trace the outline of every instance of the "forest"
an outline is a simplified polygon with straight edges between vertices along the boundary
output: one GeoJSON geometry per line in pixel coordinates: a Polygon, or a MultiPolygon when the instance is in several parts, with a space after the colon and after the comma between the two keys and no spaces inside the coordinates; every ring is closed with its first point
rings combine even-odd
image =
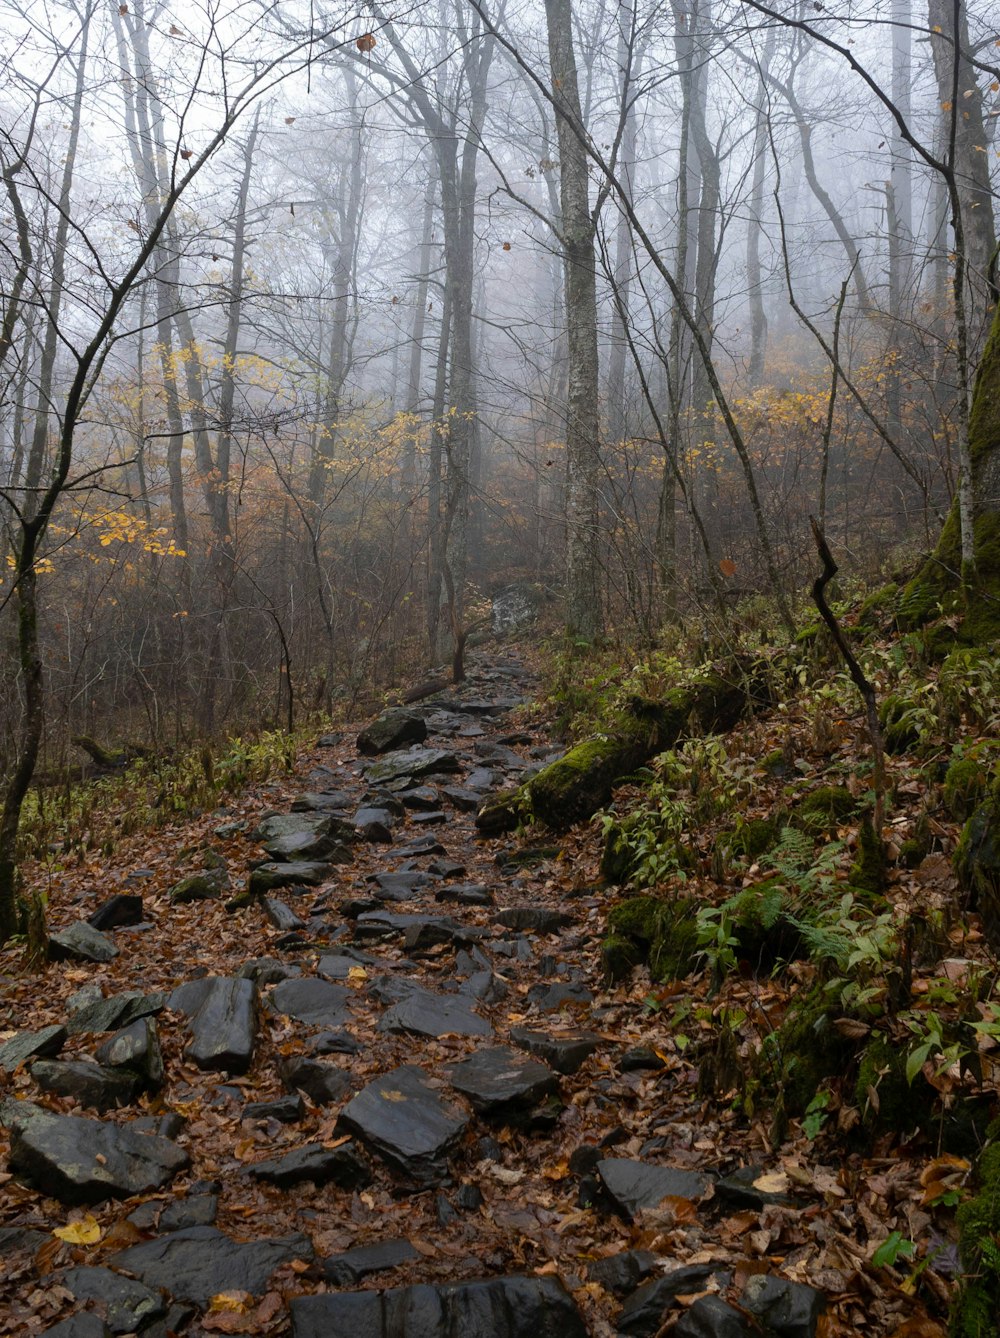
{"type": "Polygon", "coordinates": [[[695,1338],[987,1338],[1000,1333],[1000,544],[999,31],[993,5],[953,0],[338,0],[0,0],[0,645],[0,1334],[203,1334],[695,1338]]]}

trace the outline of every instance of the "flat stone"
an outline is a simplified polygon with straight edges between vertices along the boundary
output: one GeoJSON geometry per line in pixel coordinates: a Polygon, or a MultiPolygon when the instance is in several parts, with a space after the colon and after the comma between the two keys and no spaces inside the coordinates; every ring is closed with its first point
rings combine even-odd
{"type": "Polygon", "coordinates": [[[218,1211],[218,1193],[202,1193],[190,1195],[167,1204],[160,1215],[157,1225],[160,1232],[171,1232],[188,1229],[193,1226],[214,1225],[218,1211]]]}
{"type": "Polygon", "coordinates": [[[479,793],[479,802],[482,802],[482,794],[492,788],[496,782],[495,774],[490,768],[477,767],[466,777],[464,788],[479,793]]]}
{"type": "Polygon", "coordinates": [[[772,1204],[788,1206],[795,1202],[789,1195],[756,1188],[754,1184],[764,1173],[764,1168],[760,1166],[747,1166],[715,1181],[715,1194],[719,1201],[733,1207],[761,1209],[772,1204]]]}
{"type": "Polygon", "coordinates": [[[272,1009],[312,1026],[339,1027],[349,1020],[350,1014],[347,1006],[352,993],[343,987],[314,977],[286,980],[275,987],[268,998],[272,1009]]]}
{"type": "Polygon", "coordinates": [[[392,842],[392,822],[393,816],[388,809],[379,807],[361,807],[355,813],[352,820],[359,838],[370,843],[388,844],[392,842]]]}
{"type": "Polygon", "coordinates": [[[325,812],[345,810],[354,804],[354,797],[349,791],[322,791],[320,792],[305,792],[293,800],[290,807],[293,813],[308,812],[325,812]]]}
{"type": "Polygon", "coordinates": [[[318,975],[333,981],[349,979],[351,971],[374,963],[376,959],[369,954],[355,949],[346,948],[342,950],[326,954],[319,959],[316,969],[318,975]]]}
{"type": "Polygon", "coordinates": [[[406,1263],[420,1259],[421,1255],[406,1239],[379,1242],[373,1245],[357,1247],[343,1253],[318,1261],[325,1282],[341,1287],[358,1283],[366,1276],[396,1268],[406,1263]]]}
{"type": "Polygon", "coordinates": [[[157,1091],[164,1081],[165,1069],[156,1023],[151,1017],[145,1017],[137,1020],[118,1032],[101,1045],[94,1054],[98,1062],[111,1068],[125,1070],[138,1079],[138,1085],[148,1091],[157,1091]]]}
{"type": "Polygon", "coordinates": [[[305,1117],[305,1105],[301,1096],[298,1093],[268,1101],[246,1103],[242,1111],[240,1118],[257,1122],[264,1122],[273,1119],[280,1123],[297,1123],[305,1117]]]}
{"type": "Polygon", "coordinates": [[[287,1086],[303,1091],[317,1105],[331,1104],[342,1100],[352,1089],[353,1085],[350,1075],[334,1063],[326,1063],[321,1060],[304,1056],[289,1056],[280,1063],[280,1072],[287,1086]]]}
{"type": "Polygon", "coordinates": [[[150,1192],[162,1187],[189,1164],[188,1155],[171,1140],[85,1117],[53,1114],[27,1102],[17,1102],[17,1111],[6,1121],[11,1126],[10,1171],[47,1195],[67,1205],[88,1205],[150,1192]]]}
{"type": "Polygon", "coordinates": [[[237,972],[238,977],[251,980],[261,989],[270,985],[301,976],[301,968],[272,957],[263,957],[249,960],[241,965],[237,972]]]}
{"type": "Polygon", "coordinates": [[[405,778],[414,778],[459,771],[461,764],[459,758],[455,753],[445,750],[414,747],[408,750],[388,753],[381,760],[366,767],[365,774],[370,781],[380,783],[405,778]]]}
{"type": "Polygon", "coordinates": [[[526,760],[507,746],[487,740],[479,740],[474,745],[474,750],[477,756],[485,760],[499,764],[505,771],[516,773],[523,772],[529,765],[526,760]]]}
{"type": "Polygon", "coordinates": [[[42,1028],[36,1031],[22,1031],[0,1045],[0,1068],[10,1072],[30,1058],[50,1057],[59,1053],[66,1041],[68,1034],[66,1026],[56,1024],[42,1028]]]}
{"type": "Polygon", "coordinates": [[[678,1198],[696,1202],[706,1198],[713,1182],[706,1176],[694,1172],[622,1158],[609,1158],[598,1162],[596,1169],[608,1197],[616,1209],[629,1222],[643,1209],[656,1209],[665,1198],[678,1198]]]}
{"type": "Polygon", "coordinates": [[[417,810],[432,810],[440,807],[440,795],[436,786],[417,786],[400,793],[400,799],[405,808],[417,810]]]}
{"type": "Polygon", "coordinates": [[[619,1067],[622,1072],[641,1071],[657,1071],[666,1067],[665,1062],[656,1051],[648,1047],[633,1047],[624,1053],[619,1060],[619,1067]]]}
{"type": "Polygon", "coordinates": [[[264,843],[264,849],[272,861],[282,863],[322,862],[328,864],[344,864],[353,862],[353,855],[348,845],[332,836],[314,836],[307,833],[293,833],[264,843]]]}
{"type": "Polygon", "coordinates": [[[348,1032],[344,1030],[323,1031],[306,1041],[309,1055],[347,1054],[351,1055],[359,1053],[362,1047],[358,1041],[348,1032]]]}
{"type": "Polygon", "coordinates": [[[172,992],[169,1007],[188,1016],[192,1038],[184,1054],[202,1070],[244,1073],[249,1069],[252,1059],[257,1027],[258,989],[252,981],[238,977],[207,977],[181,985],[172,992]]]}
{"type": "Polygon", "coordinates": [[[248,1167],[248,1172],[252,1178],[273,1184],[280,1188],[288,1188],[307,1181],[320,1185],[331,1183],[342,1189],[356,1189],[368,1185],[372,1179],[370,1168],[352,1142],[330,1150],[317,1142],[296,1149],[280,1158],[257,1163],[248,1167]]]}
{"type": "Polygon", "coordinates": [[[481,1048],[467,1059],[451,1067],[447,1078],[455,1089],[467,1096],[476,1111],[484,1114],[499,1115],[534,1106],[559,1092],[558,1080],[554,1072],[545,1065],[505,1046],[481,1048]]]}
{"type": "Polygon", "coordinates": [[[448,821],[448,815],[442,810],[435,810],[431,811],[419,811],[411,814],[410,821],[412,824],[425,826],[442,825],[448,821]]]}
{"type": "Polygon", "coordinates": [[[462,1137],[468,1122],[462,1111],[448,1102],[431,1086],[426,1072],[409,1064],[382,1075],[362,1090],[341,1112],[339,1122],[348,1131],[355,1134],[394,1169],[420,1185],[429,1186],[439,1183],[448,1174],[447,1157],[462,1137]]]}
{"type": "Polygon", "coordinates": [[[431,1037],[440,1037],[446,1035],[473,1036],[490,1036],[494,1033],[491,1025],[474,1011],[468,999],[460,996],[436,994],[419,986],[413,986],[402,999],[388,1008],[379,1020],[378,1031],[394,1033],[406,1033],[431,1037]]]}
{"type": "Polygon", "coordinates": [[[88,923],[94,928],[100,931],[142,923],[144,918],[143,901],[141,895],[127,894],[117,894],[108,899],[88,917],[88,923]]]}
{"type": "Polygon", "coordinates": [[[166,1007],[168,996],[163,992],[157,991],[147,994],[137,991],[128,991],[100,999],[73,1013],[66,1023],[66,1030],[69,1035],[112,1031],[122,1028],[143,1017],[156,1015],[166,1007]]]}
{"type": "Polygon", "coordinates": [[[248,891],[252,897],[262,896],[280,888],[299,887],[313,887],[321,884],[331,875],[332,867],[329,863],[312,861],[294,861],[290,862],[267,862],[254,869],[251,873],[248,885],[248,891]]]}
{"type": "Polygon", "coordinates": [[[359,752],[365,755],[381,754],[393,749],[398,749],[407,744],[420,744],[426,739],[428,731],[423,715],[405,708],[389,708],[362,730],[357,737],[357,747],[359,752]]]}
{"type": "Polygon", "coordinates": [[[418,857],[425,855],[443,855],[447,853],[445,848],[435,836],[431,835],[418,837],[396,851],[396,855],[401,858],[418,857]]]}
{"type": "Polygon", "coordinates": [[[292,1338],[331,1338],[335,1334],[348,1334],[355,1338],[586,1338],[586,1326],[572,1298],[558,1278],[511,1276],[437,1286],[421,1285],[384,1291],[344,1292],[298,1297],[291,1300],[292,1338]]]}
{"type": "Polygon", "coordinates": [[[353,826],[349,820],[331,813],[313,813],[294,811],[290,813],[274,814],[263,819],[250,835],[251,839],[263,845],[288,837],[302,837],[314,839],[330,838],[347,843],[353,839],[353,826]]]}
{"type": "Polygon", "coordinates": [[[43,1331],[43,1338],[112,1338],[112,1331],[99,1315],[89,1312],[79,1312],[43,1331]]]}
{"type": "Polygon", "coordinates": [[[271,925],[282,933],[306,928],[306,924],[286,903],[275,897],[263,896],[261,900],[261,905],[265,915],[271,925]]]}
{"type": "Polygon", "coordinates": [[[411,899],[417,890],[433,884],[434,880],[426,873],[419,870],[396,871],[376,874],[373,879],[381,894],[383,900],[399,902],[411,899]]]}
{"type": "Polygon", "coordinates": [[[624,1296],[634,1291],[652,1272],[656,1265],[656,1256],[650,1251],[628,1250],[595,1261],[588,1266],[587,1273],[589,1279],[618,1296],[624,1296]]]}
{"type": "Polygon", "coordinates": [[[61,931],[51,934],[49,940],[49,955],[51,960],[58,961],[67,959],[87,961],[97,963],[105,963],[117,958],[119,951],[110,939],[85,921],[77,921],[61,931]]]}
{"type": "Polygon", "coordinates": [[[575,919],[569,914],[540,907],[526,906],[515,906],[500,910],[493,918],[495,923],[518,932],[531,932],[543,934],[551,934],[573,923],[575,919]]]}
{"type": "Polygon", "coordinates": [[[217,899],[229,888],[229,878],[225,868],[213,868],[194,873],[182,879],[171,887],[167,895],[172,904],[187,904],[195,901],[217,899]]]}
{"type": "Polygon", "coordinates": [[[440,902],[453,902],[460,905],[469,906],[491,906],[494,902],[494,896],[485,884],[456,884],[437,889],[435,893],[435,899],[440,902]]]}
{"type": "Polygon", "coordinates": [[[74,1100],[82,1106],[103,1112],[132,1103],[141,1088],[141,1082],[136,1074],[82,1060],[39,1059],[32,1065],[30,1071],[32,1079],[42,1091],[74,1100]]]}
{"type": "Polygon", "coordinates": [[[488,1004],[493,1004],[501,1002],[508,996],[509,990],[505,980],[491,970],[487,969],[473,972],[463,984],[460,992],[488,1004]]]}
{"type": "Polygon", "coordinates": [[[448,858],[435,858],[427,864],[427,872],[437,877],[448,878],[457,878],[463,876],[466,872],[466,866],[461,862],[448,858]]]}
{"type": "Polygon", "coordinates": [[[102,1302],[106,1308],[106,1323],[112,1334],[133,1333],[147,1326],[154,1320],[166,1314],[167,1307],[161,1296],[135,1280],[124,1277],[107,1268],[86,1266],[69,1269],[60,1281],[78,1300],[94,1300],[102,1302]]]}
{"type": "Polygon", "coordinates": [[[24,1252],[34,1254],[38,1247],[52,1239],[49,1233],[22,1227],[0,1227],[0,1258],[4,1258],[24,1252]]]}
{"type": "Polygon", "coordinates": [[[576,1073],[588,1057],[601,1046],[601,1038],[591,1031],[583,1030],[553,1034],[522,1027],[515,1027],[510,1030],[510,1039],[516,1045],[543,1060],[559,1073],[566,1075],[576,1073]]]}
{"type": "Polygon", "coordinates": [[[455,786],[447,786],[442,788],[441,793],[442,797],[446,799],[457,809],[464,812],[472,812],[478,810],[483,800],[482,792],[467,787],[455,786]]]}
{"type": "Polygon", "coordinates": [[[485,936],[480,928],[463,924],[449,917],[394,913],[382,910],[361,913],[358,917],[355,932],[356,937],[382,937],[403,935],[408,949],[416,946],[429,947],[441,942],[469,943],[478,941],[485,936]]]}
{"type": "Polygon", "coordinates": [[[529,1002],[534,1003],[542,1012],[554,1012],[566,1006],[589,1005],[593,1000],[593,994],[579,980],[546,985],[542,983],[532,986],[527,995],[529,1002]]]}
{"type": "Polygon", "coordinates": [[[111,1261],[117,1267],[135,1274],[149,1287],[164,1289],[174,1297],[207,1307],[212,1297],[222,1292],[243,1291],[259,1296],[265,1291],[271,1274],[279,1265],[296,1260],[309,1261],[313,1253],[309,1238],[301,1233],[244,1243],[236,1242],[211,1226],[195,1226],[131,1247],[114,1256],[111,1261]]]}
{"type": "Polygon", "coordinates": [[[671,1332],[677,1338],[759,1338],[760,1328],[746,1317],[740,1311],[729,1305],[717,1295],[699,1297],[684,1314],[671,1332]]]}

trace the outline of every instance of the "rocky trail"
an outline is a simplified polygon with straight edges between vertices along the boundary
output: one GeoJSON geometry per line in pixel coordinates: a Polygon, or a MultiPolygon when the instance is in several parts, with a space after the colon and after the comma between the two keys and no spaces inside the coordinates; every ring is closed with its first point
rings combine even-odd
{"type": "Polygon", "coordinates": [[[829,1261],[839,1194],[832,1170],[825,1189],[813,1166],[796,1181],[754,1130],[741,1131],[696,1095],[696,1074],[642,985],[605,990],[599,956],[605,900],[587,830],[551,846],[532,834],[482,840],[474,823],[483,800],[555,754],[551,742],[520,728],[518,708],[534,691],[530,672],[513,658],[473,663],[467,683],[420,704],[388,711],[368,729],[324,737],[291,779],[172,834],[178,848],[151,869],[122,864],[74,885],[77,903],[53,895],[53,962],[38,976],[6,975],[1,1023],[0,1332],[84,1338],[140,1333],[152,1338],[213,1333],[372,1338],[566,1338],[589,1334],[804,1338],[851,1331],[870,1297],[829,1261]]]}

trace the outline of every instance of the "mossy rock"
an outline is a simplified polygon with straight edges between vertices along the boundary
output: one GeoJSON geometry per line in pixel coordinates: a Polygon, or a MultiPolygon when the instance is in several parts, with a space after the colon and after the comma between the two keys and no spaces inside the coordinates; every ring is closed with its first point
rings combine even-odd
{"type": "Polygon", "coordinates": [[[783,777],[789,774],[791,769],[783,749],[777,749],[765,755],[758,763],[758,769],[768,775],[775,777],[783,777]]]}
{"type": "Polygon", "coordinates": [[[216,866],[188,876],[176,883],[168,892],[168,897],[171,903],[176,905],[218,898],[228,889],[229,880],[224,861],[221,866],[216,866]]]}
{"type": "Polygon", "coordinates": [[[1000,1249],[996,1244],[1000,1231],[1000,1144],[991,1144],[981,1155],[977,1168],[978,1191],[974,1198],[959,1207],[956,1215],[959,1232],[959,1257],[966,1275],[951,1308],[949,1331],[953,1338],[993,1338],[997,1331],[997,1315],[1000,1311],[1000,1249]]]}
{"type": "Polygon", "coordinates": [[[994,782],[983,801],[973,812],[965,824],[954,857],[953,864],[961,886],[968,895],[970,905],[980,913],[987,938],[994,951],[1000,950],[1000,782],[994,782]]]}
{"type": "Polygon", "coordinates": [[[882,701],[879,711],[879,718],[883,734],[883,741],[886,752],[893,755],[904,753],[912,748],[920,741],[920,729],[910,715],[914,704],[900,694],[891,694],[882,701]]]}
{"type": "Polygon", "coordinates": [[[693,902],[681,899],[669,900],[649,895],[623,900],[609,912],[607,919],[609,933],[601,947],[606,971],[627,961],[625,951],[615,940],[622,939],[633,945],[636,957],[629,967],[640,961],[648,962],[651,978],[658,982],[685,978],[694,967],[697,953],[696,909],[693,902]]]}
{"type": "Polygon", "coordinates": [[[793,896],[781,878],[775,877],[742,890],[724,904],[729,918],[731,936],[736,940],[734,951],[743,969],[755,975],[772,973],[776,968],[808,955],[800,929],[790,917],[796,913],[793,896]]]}
{"type": "Polygon", "coordinates": [[[601,862],[601,874],[608,884],[625,884],[636,876],[642,863],[652,849],[671,856],[678,869],[689,868],[692,862],[691,854],[673,833],[664,829],[658,832],[656,811],[640,808],[610,824],[606,833],[601,862]]]}
{"type": "Polygon", "coordinates": [[[944,779],[942,792],[945,805],[952,817],[958,821],[966,821],[985,797],[990,781],[989,772],[980,751],[979,755],[972,754],[962,757],[954,758],[949,765],[944,779]]]}
{"type": "Polygon", "coordinates": [[[632,970],[643,958],[643,953],[636,941],[623,934],[610,934],[601,942],[601,956],[605,979],[610,985],[628,977],[632,970]]]}
{"type": "Polygon", "coordinates": [[[768,1091],[781,1096],[781,1115],[785,1117],[801,1115],[824,1083],[831,1078],[841,1076],[852,1067],[856,1052],[856,1043],[843,1035],[834,1025],[834,1019],[842,1015],[842,1008],[833,1005],[820,986],[814,986],[807,992],[793,998],[780,1029],[768,1036],[757,1058],[756,1074],[768,1091]]]}
{"type": "Polygon", "coordinates": [[[865,1124],[874,1132],[890,1131],[902,1134],[927,1125],[932,1116],[935,1094],[922,1075],[918,1075],[912,1084],[907,1080],[906,1071],[907,1052],[880,1032],[874,1031],[870,1036],[861,1056],[854,1092],[854,1103],[861,1110],[865,1124]]]}
{"type": "Polygon", "coordinates": [[[885,844],[875,831],[870,817],[866,814],[859,828],[856,856],[849,873],[849,880],[852,886],[867,893],[874,894],[881,894],[887,886],[887,858],[885,844]]]}
{"type": "Polygon", "coordinates": [[[857,809],[857,801],[848,789],[842,786],[821,786],[804,797],[795,807],[789,820],[789,825],[814,835],[825,835],[854,815],[857,809]]]}
{"type": "Polygon", "coordinates": [[[895,609],[899,588],[897,582],[890,582],[866,596],[858,610],[856,626],[861,632],[873,632],[880,629],[885,624],[891,622],[895,615],[895,609]]]}
{"type": "Polygon", "coordinates": [[[515,829],[524,821],[530,817],[528,798],[521,788],[502,792],[491,798],[478,810],[475,821],[477,829],[482,835],[487,837],[504,834],[515,829]]]}

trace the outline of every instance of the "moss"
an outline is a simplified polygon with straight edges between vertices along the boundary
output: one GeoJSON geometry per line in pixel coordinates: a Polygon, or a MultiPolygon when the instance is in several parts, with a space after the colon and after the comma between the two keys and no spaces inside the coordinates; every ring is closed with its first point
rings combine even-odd
{"type": "Polygon", "coordinates": [[[959,642],[959,633],[950,621],[943,620],[930,624],[922,629],[920,636],[920,647],[923,658],[932,664],[946,660],[959,642]]]}
{"type": "Polygon", "coordinates": [[[751,860],[755,860],[774,846],[787,819],[787,814],[783,810],[767,818],[746,820],[738,817],[730,844],[734,853],[742,855],[751,860]]]}
{"type": "Polygon", "coordinates": [[[634,940],[622,934],[609,934],[601,943],[601,958],[606,982],[612,984],[627,977],[642,958],[642,953],[634,940]]]}
{"type": "Polygon", "coordinates": [[[767,754],[758,762],[758,769],[771,776],[780,777],[787,775],[790,769],[784,750],[778,749],[767,754]]]}
{"type": "Polygon", "coordinates": [[[898,694],[890,694],[883,701],[879,709],[879,718],[883,733],[883,740],[886,751],[891,754],[904,753],[919,741],[920,731],[911,714],[913,704],[906,698],[898,694]]]}
{"type": "MultiPolygon", "coordinates": [[[[684,978],[693,968],[697,951],[697,927],[693,903],[683,900],[667,901],[655,896],[641,896],[624,900],[610,911],[607,918],[609,934],[605,941],[623,939],[634,946],[635,961],[648,961],[651,977],[655,982],[684,978]]],[[[624,960],[622,947],[612,947],[612,955],[617,964],[624,960]]]]}
{"type": "Polygon", "coordinates": [[[870,817],[866,815],[859,828],[856,856],[849,873],[849,881],[856,888],[875,894],[883,892],[887,884],[886,871],[886,851],[885,844],[875,831],[870,817]]]}
{"type": "Polygon", "coordinates": [[[949,1329],[952,1338],[991,1338],[996,1332],[996,1317],[1000,1304],[1000,1249],[996,1246],[1000,1232],[1000,1143],[985,1148],[977,1168],[978,1192],[974,1198],[959,1207],[956,1215],[959,1232],[959,1257],[966,1275],[951,1309],[949,1329]]]}
{"type": "Polygon", "coordinates": [[[895,582],[890,582],[865,597],[858,611],[856,625],[863,632],[876,631],[883,623],[892,618],[899,588],[895,582]]]}
{"type": "Polygon", "coordinates": [[[946,772],[943,785],[943,797],[946,808],[957,821],[966,821],[985,795],[990,778],[980,756],[970,755],[953,759],[946,772]]]}
{"type": "Polygon", "coordinates": [[[1000,782],[994,781],[983,801],[973,812],[964,826],[953,860],[954,869],[972,907],[979,911],[987,938],[994,949],[1000,948],[1000,782]]]}
{"type": "Polygon", "coordinates": [[[833,1024],[834,1018],[841,1015],[842,1009],[832,1006],[819,985],[793,999],[781,1028],[767,1037],[758,1059],[758,1076],[766,1087],[781,1098],[777,1115],[781,1118],[802,1114],[823,1083],[832,1077],[842,1075],[854,1061],[854,1043],[842,1035],[833,1024]]]}
{"type": "Polygon", "coordinates": [[[874,1131],[909,1132],[929,1119],[933,1105],[934,1091],[920,1075],[911,1087],[906,1075],[906,1051],[892,1042],[882,1033],[876,1031],[871,1034],[862,1054],[854,1091],[854,1103],[861,1111],[866,1125],[874,1131]]]}
{"type": "Polygon", "coordinates": [[[903,841],[900,846],[898,861],[904,868],[913,869],[919,866],[926,857],[930,850],[930,840],[915,837],[903,841]]]}
{"type": "MultiPolygon", "coordinates": [[[[643,863],[654,850],[660,858],[660,868],[672,862],[679,869],[687,868],[692,864],[691,854],[677,838],[676,833],[667,829],[662,823],[658,823],[656,810],[640,808],[621,819],[615,820],[607,829],[601,863],[601,874],[608,884],[625,884],[638,874],[643,863]]],[[[655,879],[647,878],[645,882],[662,881],[659,877],[655,879]]]]}
{"type": "Polygon", "coordinates": [[[858,805],[854,797],[845,786],[821,786],[806,796],[795,808],[789,820],[791,826],[816,835],[824,835],[854,814],[858,805]]]}

